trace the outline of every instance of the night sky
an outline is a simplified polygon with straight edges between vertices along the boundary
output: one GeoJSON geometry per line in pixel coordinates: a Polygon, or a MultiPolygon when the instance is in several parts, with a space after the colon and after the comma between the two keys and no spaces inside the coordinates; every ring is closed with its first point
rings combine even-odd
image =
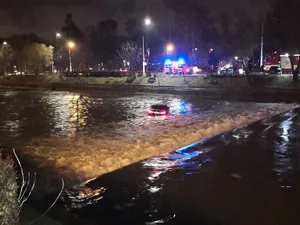
{"type": "MultiPolygon", "coordinates": [[[[66,13],[72,13],[75,23],[84,31],[88,25],[95,25],[99,21],[109,18],[115,19],[121,23],[124,19],[129,18],[132,13],[130,9],[130,1],[135,0],[5,0],[0,2],[0,37],[6,37],[14,34],[27,33],[31,32],[35,33],[43,38],[50,40],[54,38],[54,34],[59,31],[64,22],[66,13]]],[[[208,8],[212,13],[217,14],[223,11],[228,11],[235,7],[244,8],[254,17],[263,14],[268,8],[268,6],[272,0],[197,0],[193,0],[208,8]]],[[[156,23],[167,23],[171,18],[170,12],[162,2],[163,0],[136,0],[134,1],[149,2],[144,8],[156,23]]],[[[122,31],[122,26],[120,23],[121,33],[122,31]]]]}

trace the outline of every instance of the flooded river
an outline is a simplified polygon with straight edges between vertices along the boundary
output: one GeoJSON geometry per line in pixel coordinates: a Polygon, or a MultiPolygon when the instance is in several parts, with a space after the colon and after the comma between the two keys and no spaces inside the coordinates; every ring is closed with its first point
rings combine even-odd
{"type": "Polygon", "coordinates": [[[200,224],[295,224],[293,218],[299,218],[298,192],[299,188],[299,167],[297,150],[298,138],[299,111],[292,111],[288,114],[221,135],[207,141],[201,140],[295,108],[297,104],[223,101],[204,100],[198,97],[161,94],[134,94],[58,92],[46,91],[2,91],[0,95],[0,145],[16,148],[26,171],[31,169],[37,173],[36,192],[57,192],[60,188],[58,181],[64,177],[67,188],[63,196],[64,203],[70,211],[94,224],[200,224]],[[146,115],[148,107],[157,103],[170,105],[171,115],[167,117],[150,118],[146,115]],[[68,187],[94,177],[99,177],[80,186],[68,187]],[[195,142],[198,141],[196,145],[180,148],[195,142]],[[265,214],[261,212],[269,207],[265,214]]]}
{"type": "Polygon", "coordinates": [[[156,119],[149,119],[146,115],[147,110],[152,104],[161,103],[166,104],[171,107],[171,116],[163,123],[167,123],[171,120],[184,121],[199,116],[207,114],[212,114],[219,116],[230,114],[237,115],[246,111],[250,112],[262,109],[266,107],[273,109],[279,105],[277,104],[254,103],[248,102],[244,103],[240,102],[216,101],[203,100],[197,97],[190,97],[177,95],[159,94],[114,94],[94,94],[70,92],[36,91],[8,91],[6,92],[0,92],[0,140],[3,145],[16,146],[21,143],[35,137],[44,137],[67,136],[71,137],[83,132],[91,132],[104,135],[128,126],[138,126],[146,123],[149,128],[160,122],[156,119]]]}
{"type": "Polygon", "coordinates": [[[300,138],[299,134],[300,110],[298,109],[269,119],[207,139],[175,151],[145,160],[90,181],[81,186],[66,190],[63,197],[64,202],[69,210],[78,216],[92,222],[96,225],[100,224],[115,225],[127,224],[134,225],[166,224],[171,225],[193,224],[218,225],[276,225],[280,224],[291,225],[299,225],[300,215],[300,183],[299,150],[300,138]]]}
{"type": "Polygon", "coordinates": [[[65,179],[67,184],[74,184],[118,169],[144,159],[150,158],[159,154],[169,152],[194,142],[250,123],[288,110],[295,107],[295,104],[224,101],[205,100],[198,97],[162,94],[86,93],[42,91],[7,91],[0,93],[0,140],[1,146],[7,146],[16,149],[26,169],[31,169],[40,173],[38,182],[43,183],[41,190],[56,190],[56,181],[61,177],[65,179]],[[147,111],[150,106],[157,103],[166,104],[170,107],[170,116],[157,118],[147,117],[147,111]],[[47,173],[47,179],[44,178],[47,173]]]}

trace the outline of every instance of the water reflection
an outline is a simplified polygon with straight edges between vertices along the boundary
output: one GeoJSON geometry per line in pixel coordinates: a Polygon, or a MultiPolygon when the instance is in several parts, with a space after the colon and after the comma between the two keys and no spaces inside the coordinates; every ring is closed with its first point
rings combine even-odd
{"type": "MultiPolygon", "coordinates": [[[[276,173],[280,182],[285,182],[292,173],[294,173],[296,165],[294,164],[296,163],[293,148],[294,147],[290,139],[292,134],[293,134],[293,126],[296,121],[295,121],[297,114],[293,113],[294,112],[289,112],[284,115],[288,117],[284,121],[278,124],[277,129],[277,134],[279,138],[275,140],[274,163],[274,170],[276,173]]],[[[285,188],[285,185],[281,186],[285,188]]]]}
{"type": "Polygon", "coordinates": [[[232,144],[234,145],[238,145],[244,143],[250,139],[251,135],[255,134],[254,133],[254,130],[248,127],[241,127],[243,128],[235,129],[231,132],[227,132],[223,134],[222,133],[220,140],[224,143],[222,144],[228,145],[232,144]]]}
{"type": "MultiPolygon", "coordinates": [[[[89,97],[77,94],[74,94],[72,99],[69,103],[68,105],[69,113],[69,123],[73,124],[74,122],[76,125],[76,130],[80,129],[82,126],[83,128],[87,125],[89,113],[89,109],[91,108],[91,100],[89,97]]],[[[72,133],[73,133],[74,136],[75,131],[75,129],[72,133]]]]}
{"type": "Polygon", "coordinates": [[[148,195],[152,203],[151,207],[148,211],[149,216],[153,221],[148,222],[145,224],[164,224],[169,221],[176,217],[176,209],[170,210],[168,214],[160,215],[166,210],[161,207],[164,193],[163,194],[164,185],[166,181],[169,177],[167,173],[170,172],[174,172],[177,170],[183,170],[186,175],[192,175],[198,172],[199,169],[203,163],[211,161],[211,159],[207,157],[203,157],[203,160],[199,159],[199,155],[203,155],[203,151],[199,150],[202,141],[190,145],[180,149],[174,152],[170,152],[144,161],[142,163],[143,168],[149,170],[149,174],[147,180],[144,184],[144,188],[148,190],[148,195]]]}
{"type": "Polygon", "coordinates": [[[176,115],[189,114],[193,112],[193,105],[189,102],[188,101],[176,98],[174,98],[169,104],[170,108],[172,113],[176,115]]]}
{"type": "Polygon", "coordinates": [[[173,122],[186,122],[190,120],[198,120],[205,113],[210,113],[215,115],[219,112],[238,111],[243,108],[243,103],[230,103],[229,107],[227,103],[205,100],[205,101],[195,97],[184,97],[179,95],[157,94],[121,94],[115,94],[106,93],[96,94],[68,92],[42,91],[28,91],[18,92],[10,91],[8,92],[0,92],[0,102],[1,106],[0,117],[0,138],[4,145],[15,145],[19,142],[21,143],[32,138],[40,137],[63,136],[74,136],[79,132],[85,132],[101,136],[106,136],[110,131],[124,133],[131,128],[138,130],[141,126],[151,129],[159,124],[165,127],[163,124],[173,122]],[[165,104],[171,107],[171,115],[166,117],[157,118],[149,120],[146,116],[147,110],[150,106],[158,103],[165,104]]]}
{"type": "Polygon", "coordinates": [[[173,170],[190,168],[195,169],[195,170],[201,166],[201,163],[194,164],[194,162],[192,159],[198,156],[203,153],[203,152],[194,147],[201,143],[202,142],[198,142],[185,147],[178,150],[174,152],[170,152],[150,159],[148,160],[143,161],[142,164],[144,168],[150,169],[150,174],[148,178],[151,182],[152,181],[158,180],[161,175],[169,171],[173,171],[173,170]]]}
{"type": "MultiPolygon", "coordinates": [[[[62,199],[70,210],[77,210],[84,209],[89,206],[93,208],[97,205],[95,209],[101,215],[109,213],[110,215],[114,214],[118,215],[119,219],[125,217],[133,220],[131,224],[164,224],[176,217],[176,208],[165,199],[164,187],[166,182],[169,178],[169,172],[182,171],[182,175],[190,174],[191,175],[198,173],[203,164],[212,161],[205,153],[206,147],[202,146],[202,142],[198,142],[183,148],[138,163],[132,166],[138,168],[142,167],[143,174],[146,173],[140,179],[137,177],[132,177],[130,181],[130,185],[126,182],[122,183],[122,170],[116,171],[112,174],[89,181],[77,187],[65,191],[62,199]],[[118,176],[118,182],[116,185],[109,177],[118,176]]],[[[182,182],[182,176],[178,177],[182,182]]],[[[86,216],[86,211],[84,211],[86,216]]]]}
{"type": "Polygon", "coordinates": [[[67,195],[68,201],[71,205],[70,204],[70,208],[75,209],[79,209],[87,206],[88,205],[96,204],[97,202],[103,198],[103,195],[106,191],[107,190],[103,187],[97,189],[93,189],[86,187],[84,189],[80,189],[80,191],[78,191],[66,190],[64,194],[66,194],[65,195],[64,199],[67,195]]]}

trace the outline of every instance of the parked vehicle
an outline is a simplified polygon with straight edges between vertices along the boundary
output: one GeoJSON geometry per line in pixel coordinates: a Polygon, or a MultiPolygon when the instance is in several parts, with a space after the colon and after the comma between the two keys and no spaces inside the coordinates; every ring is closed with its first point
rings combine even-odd
{"type": "Polygon", "coordinates": [[[299,54],[292,54],[294,55],[287,54],[289,53],[283,54],[279,54],[281,53],[276,51],[266,55],[264,63],[264,71],[272,74],[283,73],[292,73],[292,69],[290,57],[291,58],[292,55],[292,57],[294,68],[295,69],[297,68],[299,60],[299,54]]]}
{"type": "Polygon", "coordinates": [[[193,74],[200,71],[196,70],[198,71],[194,71],[194,68],[189,66],[183,59],[180,59],[176,61],[166,60],[164,66],[164,73],[170,75],[176,75],[176,74],[180,75],[184,75],[193,74]]]}

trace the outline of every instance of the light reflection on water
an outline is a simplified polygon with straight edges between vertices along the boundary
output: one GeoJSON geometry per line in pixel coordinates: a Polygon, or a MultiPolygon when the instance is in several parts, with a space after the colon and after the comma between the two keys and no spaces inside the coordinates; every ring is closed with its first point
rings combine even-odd
{"type": "Polygon", "coordinates": [[[214,104],[208,101],[204,102],[194,98],[187,100],[179,96],[165,95],[157,95],[153,94],[149,95],[134,95],[123,96],[115,94],[108,94],[94,95],[69,92],[53,92],[47,91],[39,92],[35,91],[21,92],[7,91],[9,92],[0,92],[0,102],[1,106],[0,119],[0,137],[2,137],[4,144],[11,142],[16,142],[33,137],[62,136],[75,136],[78,132],[85,131],[89,131],[97,133],[103,133],[121,128],[129,125],[134,126],[138,126],[143,123],[156,123],[157,120],[164,121],[171,119],[175,116],[186,114],[195,115],[200,112],[211,110],[214,104]],[[148,108],[154,104],[166,104],[171,106],[171,116],[162,118],[149,119],[146,114],[148,108]]]}
{"type": "MultiPolygon", "coordinates": [[[[288,181],[288,177],[294,173],[295,171],[295,156],[293,151],[293,147],[295,147],[290,143],[292,143],[290,139],[292,134],[293,134],[293,127],[292,127],[295,123],[294,119],[298,115],[294,113],[287,113],[284,115],[289,117],[277,126],[277,133],[279,138],[280,136],[280,139],[275,140],[274,163],[274,170],[276,173],[280,182],[284,182],[285,183],[288,181]]],[[[290,187],[290,186],[286,184],[284,184],[280,187],[290,187]]]]}
{"type": "MultiPolygon", "coordinates": [[[[246,215],[256,215],[270,221],[274,222],[276,218],[281,218],[285,222],[286,216],[277,216],[273,212],[283,212],[283,215],[289,215],[292,211],[292,218],[298,218],[299,206],[297,200],[299,196],[299,152],[298,148],[300,139],[297,130],[300,126],[298,113],[287,113],[268,120],[256,123],[191,145],[135,164],[127,168],[116,171],[105,178],[101,177],[69,192],[70,206],[86,218],[90,216],[87,211],[91,210],[102,215],[108,212],[112,215],[118,215],[120,219],[115,224],[122,224],[123,215],[127,215],[135,222],[123,224],[183,224],[181,218],[188,219],[191,215],[197,219],[194,224],[201,220],[202,210],[208,208],[207,212],[223,222],[224,218],[219,216],[219,212],[228,214],[227,220],[238,222],[233,224],[241,224],[235,213],[229,214],[242,208],[241,213],[245,208],[246,215]],[[238,171],[242,176],[231,176],[233,171],[238,171]],[[264,209],[264,204],[271,205],[269,209],[264,209]],[[79,201],[77,196],[83,197],[84,201],[79,201]],[[126,181],[120,181],[124,175],[126,181]],[[88,189],[82,192],[80,188],[88,189]],[[196,207],[191,209],[184,206],[196,207]],[[205,165],[213,160],[212,164],[205,165]],[[249,205],[256,206],[251,209],[249,205]],[[217,151],[211,151],[214,147],[217,151]]],[[[100,217],[93,217],[95,222],[100,217]]]]}
{"type": "MultiPolygon", "coordinates": [[[[165,207],[162,202],[164,194],[164,185],[166,180],[168,180],[168,172],[183,171],[187,175],[193,175],[198,173],[203,164],[212,161],[209,157],[205,155],[207,148],[203,147],[204,151],[202,151],[201,141],[177,150],[178,151],[171,152],[137,163],[137,166],[141,166],[146,171],[148,175],[137,183],[133,193],[127,190],[129,187],[124,186],[121,193],[114,193],[115,186],[109,187],[102,184],[101,178],[92,180],[70,190],[65,191],[63,198],[62,198],[70,210],[74,210],[84,208],[88,206],[107,201],[116,203],[111,210],[123,211],[125,212],[138,210],[139,216],[143,215],[142,217],[145,224],[164,224],[173,219],[176,218],[176,209],[171,206],[165,207]],[[143,204],[146,200],[147,204],[143,204]],[[139,208],[142,204],[144,206],[139,208]]],[[[104,202],[102,210],[107,211],[107,206],[104,202]]]]}
{"type": "MultiPolygon", "coordinates": [[[[243,112],[243,103],[203,100],[196,97],[184,97],[179,95],[157,94],[100,94],[94,95],[86,93],[82,94],[74,92],[36,91],[28,91],[20,92],[9,91],[7,92],[0,92],[0,103],[1,107],[0,116],[0,139],[3,145],[14,145],[30,139],[38,137],[65,136],[75,136],[80,132],[86,132],[90,134],[101,135],[105,135],[111,131],[115,132],[124,133],[129,128],[138,129],[142,126],[146,126],[150,129],[158,125],[163,127],[165,123],[174,122],[192,119],[197,119],[207,114],[221,115],[224,113],[230,113],[234,111],[236,113],[243,112]],[[155,118],[148,118],[146,114],[149,107],[154,104],[167,104],[170,108],[170,116],[155,118]]],[[[245,103],[246,106],[261,107],[256,103],[245,103]]]]}

